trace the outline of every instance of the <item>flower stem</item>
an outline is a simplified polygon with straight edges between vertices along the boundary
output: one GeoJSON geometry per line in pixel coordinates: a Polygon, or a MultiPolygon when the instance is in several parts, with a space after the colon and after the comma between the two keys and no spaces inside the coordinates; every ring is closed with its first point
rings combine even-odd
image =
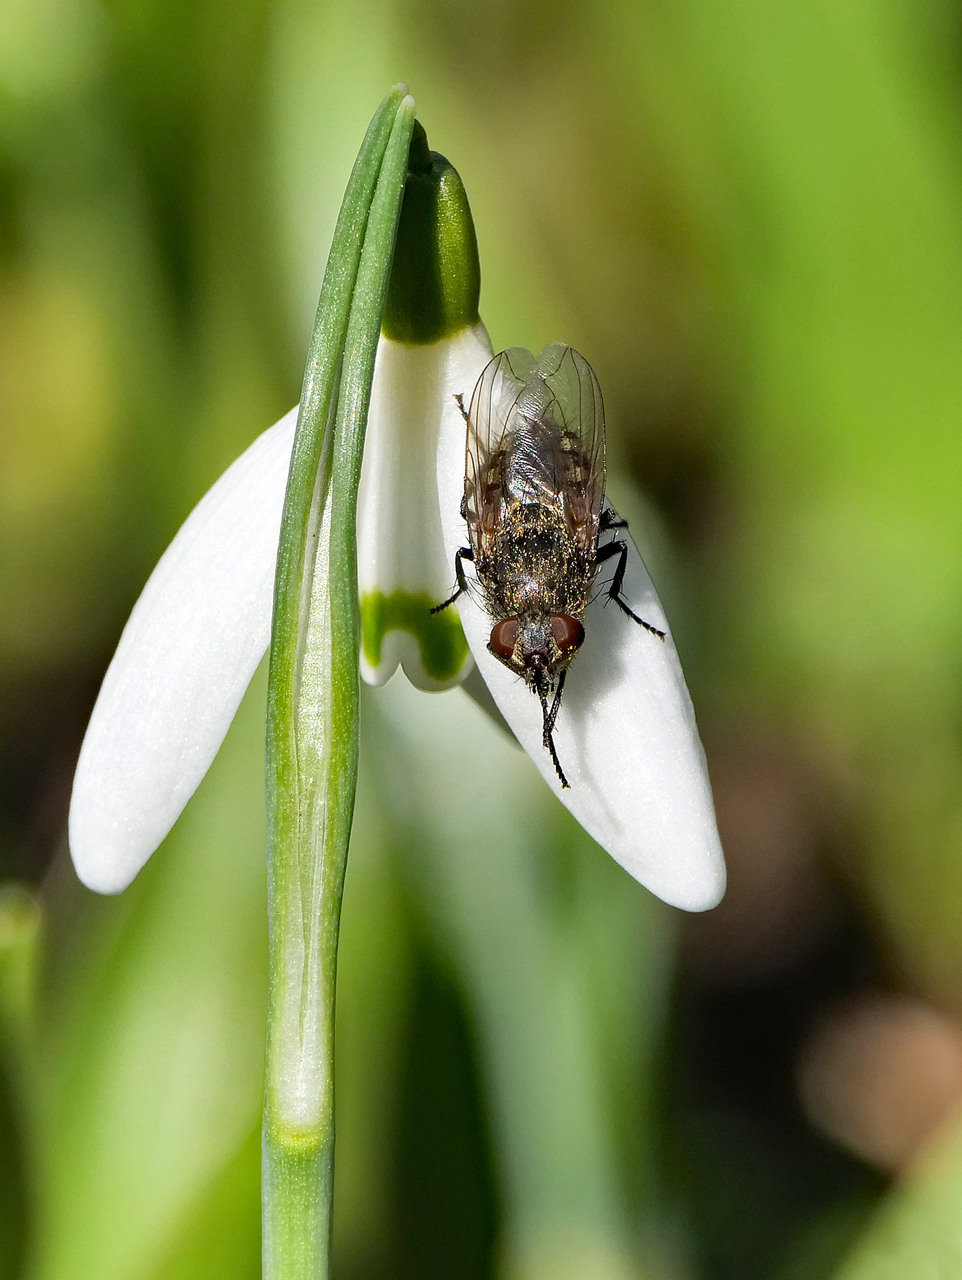
{"type": "Polygon", "coordinates": [[[270,975],[263,1150],[264,1280],[324,1280],[329,1277],[334,1133],[333,1090],[334,995],[340,906],[356,786],[359,640],[355,516],[361,456],[378,335],[387,291],[414,118],[414,104],[401,85],[382,104],[369,127],[345,195],[327,267],[304,382],[279,546],[268,696],[267,758],[270,975]]]}

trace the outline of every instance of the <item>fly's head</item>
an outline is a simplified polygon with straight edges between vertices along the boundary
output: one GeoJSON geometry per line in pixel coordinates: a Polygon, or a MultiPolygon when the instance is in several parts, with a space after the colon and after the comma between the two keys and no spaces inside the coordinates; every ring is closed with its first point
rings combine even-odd
{"type": "Polygon", "coordinates": [[[540,694],[553,686],[561,673],[565,671],[583,643],[585,635],[583,624],[578,618],[564,614],[550,614],[539,610],[500,620],[492,629],[488,646],[490,652],[504,664],[519,675],[540,694]]]}

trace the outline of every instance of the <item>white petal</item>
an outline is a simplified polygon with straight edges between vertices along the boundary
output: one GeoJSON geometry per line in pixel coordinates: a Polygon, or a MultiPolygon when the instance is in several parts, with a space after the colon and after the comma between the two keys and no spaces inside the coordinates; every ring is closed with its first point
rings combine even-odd
{"type": "Polygon", "coordinates": [[[69,846],[79,878],[90,888],[109,894],[125,889],[169,831],[212,762],[268,643],[277,545],[296,417],[296,408],[257,439],[219,479],[186,520],[154,570],[134,608],[104,680],[83,743],[74,782],[69,819],[69,846]]]}
{"type": "MultiPolygon", "coordinates": [[[[459,598],[457,608],[476,663],[503,716],[552,789],[590,835],[636,879],[669,904],[696,912],[718,904],[725,889],[725,871],[704,754],[678,656],[669,634],[664,643],[627,617],[602,589],[584,617],[586,641],[568,671],[561,710],[553,733],[557,752],[571,787],[562,789],[549,755],[542,744],[542,713],[536,695],[486,649],[492,626],[478,591],[459,598]]],[[[441,440],[439,448],[439,485],[446,545],[452,561],[457,548],[467,545],[467,530],[458,510],[464,489],[464,427],[441,440]]],[[[667,631],[667,622],[650,577],[633,542],[622,529],[616,535],[628,543],[628,564],[623,591],[633,611],[657,628],[667,631]]],[[[610,580],[611,563],[599,570],[598,587],[610,580]]]]}
{"type": "Polygon", "coordinates": [[[405,344],[381,337],[378,349],[358,500],[358,571],[363,627],[361,671],[368,684],[385,684],[400,663],[409,679],[419,688],[436,691],[461,683],[473,664],[467,650],[445,666],[446,643],[462,643],[453,613],[430,616],[429,609],[449,596],[454,586],[452,563],[445,550],[438,505],[436,463],[439,428],[463,422],[454,397],[459,393],[468,401],[481,372],[491,356],[491,345],[483,325],[478,324],[437,342],[423,345],[405,344]],[[378,623],[374,610],[381,607],[395,620],[409,619],[409,628],[378,623]],[[432,665],[431,639],[437,644],[432,665]]]}

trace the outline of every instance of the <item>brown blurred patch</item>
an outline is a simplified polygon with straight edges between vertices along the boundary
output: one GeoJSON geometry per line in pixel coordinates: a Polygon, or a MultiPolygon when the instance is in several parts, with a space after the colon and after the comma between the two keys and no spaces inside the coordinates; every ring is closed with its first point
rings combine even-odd
{"type": "Polygon", "coordinates": [[[637,482],[654,501],[665,520],[674,541],[683,552],[709,562],[717,561],[721,549],[729,546],[732,534],[732,504],[721,459],[710,442],[715,422],[703,423],[705,416],[695,405],[678,405],[676,418],[665,407],[656,421],[646,422],[644,405],[629,402],[629,411],[623,413],[624,421],[635,426],[634,432],[622,442],[629,467],[637,482]]]}
{"type": "Polygon", "coordinates": [[[962,1105],[962,1025],[912,996],[870,993],[837,1007],[818,1020],[800,1055],[797,1078],[802,1104],[811,1122],[838,1143],[880,1169],[899,1173],[913,1160],[944,1121],[962,1105]]]}
{"type": "Polygon", "coordinates": [[[0,878],[39,884],[56,849],[63,842],[73,773],[83,732],[101,672],[67,665],[38,671],[12,671],[0,676],[0,878]]]}
{"type": "Polygon", "coordinates": [[[716,910],[685,920],[687,958],[701,981],[722,983],[762,981],[794,964],[820,941],[838,920],[841,909],[838,894],[820,861],[838,825],[825,786],[809,765],[771,734],[760,733],[749,739],[717,740],[709,743],[709,762],[719,827],[729,873],[727,896],[716,910]]]}

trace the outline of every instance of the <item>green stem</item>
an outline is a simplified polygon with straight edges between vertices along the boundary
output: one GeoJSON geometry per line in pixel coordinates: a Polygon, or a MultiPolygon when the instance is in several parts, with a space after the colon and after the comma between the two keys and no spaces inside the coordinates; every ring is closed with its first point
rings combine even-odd
{"type": "Polygon", "coordinates": [[[264,1126],[264,1280],[324,1280],[329,1274],[334,1137],[333,1050],[336,958],[341,899],[356,785],[358,705],[358,618],[355,517],[362,448],[379,330],[386,296],[413,126],[414,105],[401,86],[385,100],[370,126],[345,195],[326,272],[306,372],[282,526],[278,560],[268,702],[268,852],[270,975],[264,1126]]]}

